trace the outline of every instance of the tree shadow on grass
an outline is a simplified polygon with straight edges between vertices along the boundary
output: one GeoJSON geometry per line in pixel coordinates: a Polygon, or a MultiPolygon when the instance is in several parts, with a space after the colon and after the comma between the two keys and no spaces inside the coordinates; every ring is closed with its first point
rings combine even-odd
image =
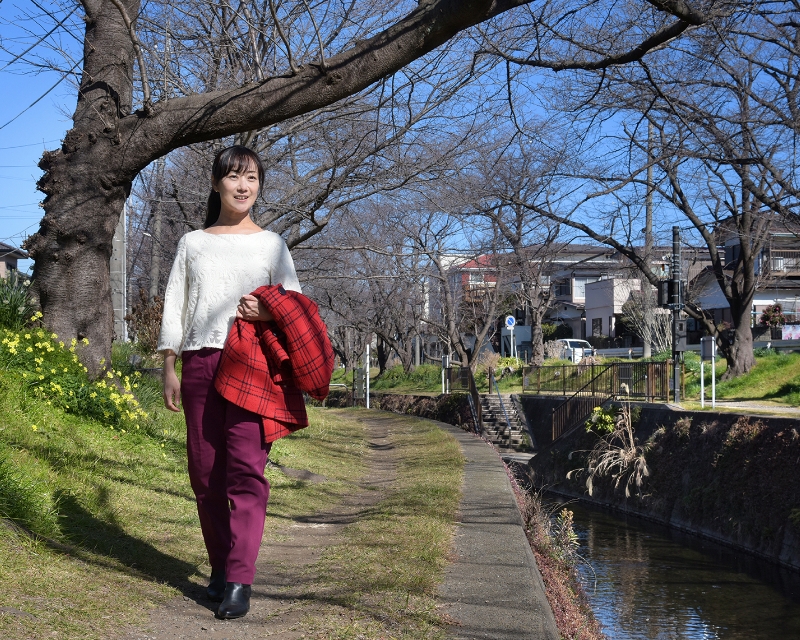
{"type": "Polygon", "coordinates": [[[800,396],[800,380],[792,380],[781,385],[778,389],[773,392],[763,396],[764,399],[785,399],[789,396],[800,396]]]}
{"type": "MultiPolygon", "coordinates": [[[[61,529],[65,542],[45,541],[55,552],[73,554],[88,564],[94,564],[135,577],[173,586],[184,595],[211,610],[216,606],[206,600],[204,588],[190,581],[190,577],[197,573],[197,566],[167,554],[148,543],[131,535],[115,522],[111,514],[108,519],[102,519],[79,504],[75,497],[65,492],[59,492],[55,497],[59,506],[61,529]]],[[[111,513],[107,491],[102,487],[98,487],[98,502],[111,513]]]]}

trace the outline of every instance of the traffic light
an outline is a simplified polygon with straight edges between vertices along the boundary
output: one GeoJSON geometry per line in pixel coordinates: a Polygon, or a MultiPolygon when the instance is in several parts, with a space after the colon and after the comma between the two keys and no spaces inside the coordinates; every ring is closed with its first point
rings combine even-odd
{"type": "Polygon", "coordinates": [[[678,284],[678,303],[681,308],[684,303],[684,284],[682,281],[677,283],[673,280],[660,280],[657,288],[658,294],[658,306],[662,308],[670,308],[674,303],[675,285],[678,284]]]}

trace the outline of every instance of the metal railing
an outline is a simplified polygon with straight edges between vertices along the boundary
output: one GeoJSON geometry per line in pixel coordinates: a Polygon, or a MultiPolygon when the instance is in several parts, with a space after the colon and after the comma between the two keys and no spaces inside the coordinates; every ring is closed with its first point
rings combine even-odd
{"type": "Polygon", "coordinates": [[[532,366],[523,368],[523,393],[543,395],[556,395],[569,396],[574,394],[603,396],[620,395],[643,401],[668,401],[671,361],[653,362],[645,362],[631,361],[581,366],[580,364],[548,367],[538,367],[532,366]]]}
{"type": "Polygon", "coordinates": [[[446,369],[447,375],[448,385],[451,392],[458,391],[468,393],[470,397],[470,407],[473,417],[475,428],[475,433],[481,433],[483,429],[482,412],[479,393],[471,369],[467,366],[454,365],[446,369]]]}
{"type": "Polygon", "coordinates": [[[595,407],[601,406],[614,399],[638,400],[650,402],[657,401],[668,402],[671,361],[662,362],[645,362],[615,363],[599,366],[597,374],[578,389],[566,400],[553,410],[552,427],[552,435],[553,441],[577,427],[588,419],[595,407]]]}
{"type": "Polygon", "coordinates": [[[503,412],[506,423],[507,432],[510,438],[512,426],[507,409],[501,395],[500,390],[494,375],[494,370],[490,368],[488,372],[489,380],[489,394],[491,394],[493,390],[496,393],[499,404],[503,412]]]}
{"type": "Polygon", "coordinates": [[[523,367],[523,393],[531,393],[539,395],[569,395],[575,392],[597,376],[601,370],[610,365],[580,365],[564,364],[564,365],[540,367],[536,366],[529,366],[523,367]]]}
{"type": "Polygon", "coordinates": [[[784,249],[770,249],[766,253],[762,262],[762,274],[774,274],[795,275],[800,274],[800,250],[784,249]]]}

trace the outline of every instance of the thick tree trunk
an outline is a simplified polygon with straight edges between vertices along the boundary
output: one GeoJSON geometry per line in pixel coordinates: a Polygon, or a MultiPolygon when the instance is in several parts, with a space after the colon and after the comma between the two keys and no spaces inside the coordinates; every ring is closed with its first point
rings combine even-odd
{"type": "Polygon", "coordinates": [[[111,242],[126,196],[126,186],[109,184],[91,168],[104,165],[92,158],[93,153],[45,154],[44,162],[53,161],[49,168],[50,190],[45,206],[46,213],[38,233],[28,240],[26,247],[34,260],[33,291],[45,313],[45,326],[67,344],[73,339],[89,339],[89,345],[80,351],[82,361],[87,367],[91,376],[96,377],[108,366],[113,336],[113,312],[111,300],[110,275],[111,242]],[[83,170],[76,170],[76,164],[83,165],[83,170]],[[64,166],[71,164],[69,172],[64,166]]]}
{"type": "MultiPolygon", "coordinates": [[[[38,166],[46,172],[37,185],[46,196],[43,205],[45,213],[38,232],[24,244],[34,261],[32,292],[38,299],[44,314],[45,325],[67,344],[73,339],[89,338],[89,346],[79,352],[92,377],[98,376],[109,364],[113,334],[113,314],[110,285],[110,259],[113,234],[137,169],[123,166],[128,152],[119,136],[119,121],[131,112],[134,49],[119,9],[110,2],[86,2],[86,22],[83,75],[72,128],[63,141],[61,149],[44,153],[38,166]]],[[[139,12],[140,0],[123,0],[131,16],[139,12]]]]}
{"type": "Polygon", "coordinates": [[[531,364],[537,366],[542,366],[544,362],[544,358],[543,333],[542,329],[541,318],[538,318],[535,323],[531,324],[531,341],[532,345],[531,364]]]}
{"type": "Polygon", "coordinates": [[[727,368],[720,380],[726,380],[733,379],[750,371],[755,364],[755,358],[753,352],[752,332],[750,326],[750,309],[749,304],[744,310],[739,309],[738,318],[734,318],[734,329],[720,332],[717,339],[718,347],[726,359],[727,363],[727,368]]]}

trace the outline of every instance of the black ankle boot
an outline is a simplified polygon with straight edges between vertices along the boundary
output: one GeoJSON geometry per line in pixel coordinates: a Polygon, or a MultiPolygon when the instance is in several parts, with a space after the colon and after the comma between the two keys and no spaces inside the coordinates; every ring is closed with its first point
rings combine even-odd
{"type": "Polygon", "coordinates": [[[207,598],[213,602],[220,602],[223,600],[226,587],[226,576],[224,570],[213,570],[212,568],[209,584],[206,591],[207,598]]]}
{"type": "Polygon", "coordinates": [[[223,599],[217,611],[216,616],[221,619],[232,619],[241,617],[247,614],[250,607],[251,585],[245,585],[241,583],[227,582],[223,599]]]}

